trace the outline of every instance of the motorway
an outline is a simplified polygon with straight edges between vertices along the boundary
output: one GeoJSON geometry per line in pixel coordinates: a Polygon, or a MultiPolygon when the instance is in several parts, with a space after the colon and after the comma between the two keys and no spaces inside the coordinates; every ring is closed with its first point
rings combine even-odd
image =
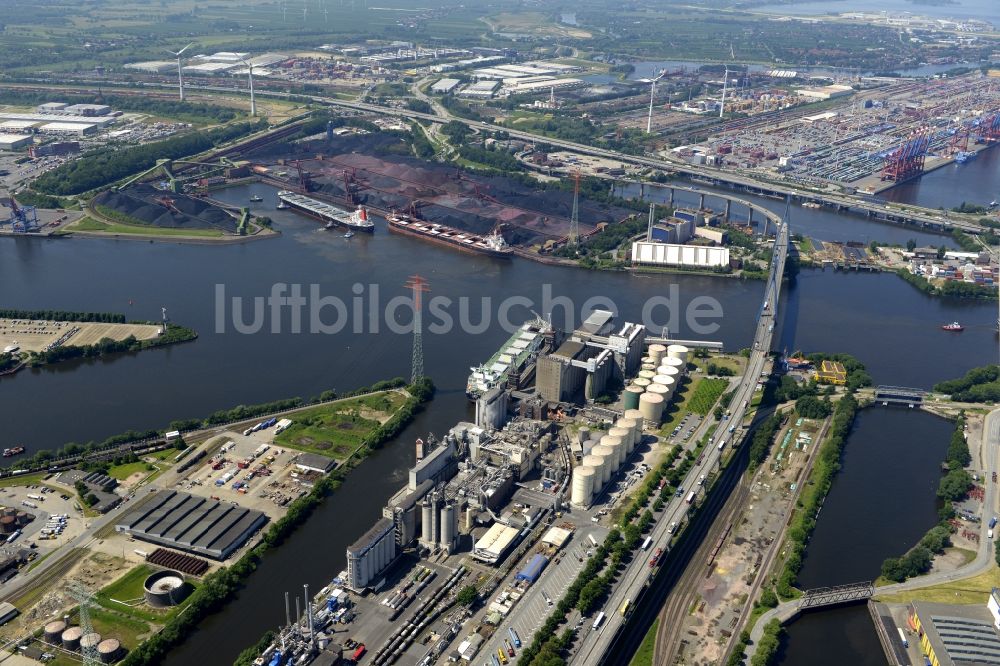
{"type": "MultiPolygon", "coordinates": [[[[984,470],[984,482],[983,519],[980,524],[980,541],[974,560],[958,569],[924,575],[899,583],[877,587],[877,595],[885,595],[915,590],[930,586],[957,581],[977,576],[992,569],[994,565],[994,539],[988,538],[989,518],[998,514],[998,484],[992,481],[992,472],[1000,472],[1000,408],[996,408],[986,416],[983,430],[980,461],[984,470]]],[[[798,600],[793,600],[781,604],[759,617],[751,632],[751,643],[747,650],[747,664],[752,659],[754,650],[760,639],[767,623],[776,617],[784,623],[798,615],[798,600]]]]}
{"type": "MultiPolygon", "coordinates": [[[[739,424],[744,420],[771,347],[778,300],[789,240],[787,225],[782,222],[778,227],[772,260],[771,271],[765,291],[764,301],[758,316],[753,346],[746,370],[732,400],[732,415],[727,423],[739,424]]],[[[612,643],[629,620],[619,612],[627,600],[633,605],[647,582],[649,572],[647,552],[643,552],[632,560],[621,575],[619,584],[613,589],[603,610],[608,619],[595,631],[590,624],[582,629],[585,633],[573,661],[586,664],[603,663],[612,643]]],[[[718,468],[727,445],[731,445],[741,433],[730,434],[727,428],[718,427],[706,447],[700,463],[694,465],[680,487],[685,496],[692,491],[701,491],[699,480],[703,474],[706,478],[718,468]]],[[[674,521],[681,527],[691,508],[684,497],[675,497],[667,504],[648,534],[652,539],[651,549],[668,544],[670,540],[669,527],[674,521]]],[[[704,502],[703,493],[698,492],[698,502],[704,502]]],[[[709,427],[707,419],[700,428],[709,427]]],[[[647,627],[640,627],[644,634],[647,627]]],[[[696,437],[703,435],[700,429],[696,437]]]]}

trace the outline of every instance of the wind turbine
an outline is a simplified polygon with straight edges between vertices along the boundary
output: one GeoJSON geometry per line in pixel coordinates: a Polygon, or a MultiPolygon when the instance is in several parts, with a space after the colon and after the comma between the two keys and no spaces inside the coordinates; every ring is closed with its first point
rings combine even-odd
{"type": "Polygon", "coordinates": [[[250,112],[252,117],[256,117],[256,111],[254,91],[253,80],[253,63],[240,57],[240,61],[248,67],[250,99],[250,112]]]}
{"type": "Polygon", "coordinates": [[[184,101],[184,94],[181,58],[182,54],[195,44],[191,43],[177,52],[168,51],[177,58],[177,63],[179,83],[179,97],[180,101],[184,101]]]}
{"type": "Polygon", "coordinates": [[[729,74],[728,65],[726,65],[725,70],[724,81],[724,85],[722,93],[722,101],[720,107],[720,111],[719,118],[722,119],[724,115],[725,103],[729,74]]]}
{"type": "Polygon", "coordinates": [[[666,69],[663,69],[657,76],[652,79],[651,84],[651,88],[649,110],[647,122],[647,134],[651,134],[651,124],[655,91],[657,81],[663,78],[666,73],[666,69]]]}

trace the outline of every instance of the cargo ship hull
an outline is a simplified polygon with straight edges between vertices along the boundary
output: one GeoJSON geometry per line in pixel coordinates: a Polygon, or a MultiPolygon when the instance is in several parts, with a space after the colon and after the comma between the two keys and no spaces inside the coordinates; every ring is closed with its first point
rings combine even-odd
{"type": "Polygon", "coordinates": [[[489,238],[480,236],[442,225],[423,221],[408,217],[391,214],[387,217],[389,230],[395,232],[428,241],[439,245],[466,252],[485,255],[500,258],[510,258],[512,251],[509,247],[501,246],[491,242],[489,238]]]}
{"type": "Polygon", "coordinates": [[[363,225],[352,221],[352,214],[335,207],[325,202],[314,199],[292,192],[283,191],[278,193],[278,199],[291,209],[321,221],[330,226],[339,226],[350,230],[370,233],[374,232],[374,225],[366,221],[363,225]]]}

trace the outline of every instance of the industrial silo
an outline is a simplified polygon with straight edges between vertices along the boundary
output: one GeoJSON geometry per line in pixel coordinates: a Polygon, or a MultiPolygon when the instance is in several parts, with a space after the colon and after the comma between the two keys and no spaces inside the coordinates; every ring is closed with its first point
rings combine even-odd
{"type": "Polygon", "coordinates": [[[608,434],[612,436],[620,437],[626,446],[625,450],[626,454],[631,452],[633,442],[632,439],[632,432],[630,429],[622,427],[616,423],[613,427],[609,429],[608,434]]]}
{"type": "Polygon", "coordinates": [[[15,516],[2,516],[0,519],[0,533],[7,534],[11,534],[17,529],[16,518],[15,516]]]}
{"type": "Polygon", "coordinates": [[[44,625],[43,633],[45,642],[55,645],[58,645],[61,641],[62,634],[67,628],[66,622],[61,620],[54,620],[44,625]]]}
{"type": "Polygon", "coordinates": [[[598,444],[591,451],[591,455],[603,458],[604,462],[602,473],[602,486],[608,482],[611,476],[616,470],[615,460],[616,452],[610,447],[598,444]]]}
{"type": "Polygon", "coordinates": [[[664,366],[671,367],[676,367],[681,374],[683,374],[686,368],[686,362],[684,359],[672,357],[667,357],[660,365],[658,372],[659,374],[663,374],[663,370],[664,366]]]}
{"type": "Polygon", "coordinates": [[[646,390],[663,395],[666,401],[668,402],[672,399],[676,386],[675,381],[669,377],[665,377],[662,383],[654,383],[646,390]]]}
{"type": "Polygon", "coordinates": [[[663,364],[657,369],[657,376],[670,376],[675,378],[675,380],[679,378],[683,372],[683,368],[677,365],[663,364]]]}
{"type": "Polygon", "coordinates": [[[31,520],[26,512],[22,511],[18,511],[15,517],[16,518],[16,522],[19,527],[23,527],[27,525],[31,520]]]}
{"type": "Polygon", "coordinates": [[[589,468],[594,471],[594,475],[592,479],[592,493],[595,494],[603,487],[605,478],[604,474],[605,462],[604,457],[591,454],[582,458],[581,465],[589,468]]]}
{"type": "Polygon", "coordinates": [[[634,419],[639,421],[641,428],[641,423],[643,418],[642,414],[637,407],[636,409],[626,409],[624,413],[622,418],[627,419],[634,419]]]}
{"type": "Polygon", "coordinates": [[[632,431],[632,447],[633,451],[641,442],[642,438],[642,428],[643,418],[636,408],[635,410],[626,410],[626,415],[630,412],[635,412],[636,416],[623,417],[617,421],[617,426],[628,428],[632,431]]]}
{"type": "Polygon", "coordinates": [[[654,384],[649,387],[648,393],[657,394],[663,398],[664,408],[670,399],[670,390],[668,387],[658,384],[654,384]]]}
{"type": "Polygon", "coordinates": [[[631,409],[638,409],[639,397],[644,391],[643,387],[632,384],[625,389],[624,394],[624,406],[626,410],[631,409]]]}
{"type": "Polygon", "coordinates": [[[83,634],[82,629],[79,627],[74,626],[66,629],[61,636],[61,641],[64,648],[71,651],[74,651],[78,649],[80,645],[80,640],[83,634]]]}
{"type": "Polygon", "coordinates": [[[652,379],[652,384],[657,384],[668,385],[668,383],[672,383],[675,375],[665,374],[656,374],[652,379]]]}
{"type": "Polygon", "coordinates": [[[659,364],[662,360],[666,354],[668,348],[663,345],[659,344],[651,344],[648,349],[648,355],[654,358],[656,363],[659,364]]]}
{"type": "Polygon", "coordinates": [[[686,363],[688,359],[690,350],[685,345],[673,344],[666,348],[667,356],[669,358],[678,358],[686,363]]]}
{"type": "Polygon", "coordinates": [[[648,379],[639,377],[632,381],[633,386],[639,387],[644,391],[652,382],[648,379]]]}
{"type": "Polygon", "coordinates": [[[641,370],[637,376],[641,378],[651,380],[656,374],[655,370],[651,369],[649,370],[641,370]]]}
{"type": "Polygon", "coordinates": [[[433,530],[433,520],[432,516],[434,509],[432,504],[429,499],[425,499],[422,503],[421,508],[421,518],[422,522],[421,533],[421,542],[426,545],[433,544],[435,540],[433,530]]]}
{"type": "Polygon", "coordinates": [[[626,446],[624,440],[618,436],[609,435],[602,436],[600,446],[605,446],[612,450],[613,460],[613,465],[611,473],[613,474],[620,468],[625,456],[626,446]]]}
{"type": "Polygon", "coordinates": [[[453,503],[446,503],[441,510],[440,519],[440,544],[441,548],[449,552],[453,549],[457,531],[457,515],[453,503]]]}
{"type": "Polygon", "coordinates": [[[168,570],[162,570],[154,573],[147,577],[144,583],[144,595],[148,605],[159,608],[173,606],[180,604],[189,592],[189,587],[180,572],[168,570]]]}
{"type": "Polygon", "coordinates": [[[101,635],[95,632],[91,632],[83,635],[80,640],[80,647],[81,651],[88,650],[92,650],[96,651],[99,645],[102,641],[101,635]]]}
{"type": "Polygon", "coordinates": [[[107,664],[111,664],[120,660],[122,648],[120,643],[117,639],[109,638],[100,642],[97,647],[98,656],[102,663],[107,664]]]}
{"type": "Polygon", "coordinates": [[[585,507],[589,506],[594,490],[593,486],[596,473],[594,469],[588,466],[578,466],[573,469],[572,475],[571,494],[571,503],[579,507],[585,507]]]}
{"type": "Polygon", "coordinates": [[[17,512],[17,509],[8,507],[9,508],[4,508],[2,512],[2,516],[16,516],[17,512]]]}
{"type": "Polygon", "coordinates": [[[657,425],[661,422],[665,399],[659,394],[646,392],[640,398],[640,410],[643,414],[645,420],[657,425]]]}
{"type": "Polygon", "coordinates": [[[645,365],[649,364],[656,365],[659,363],[659,359],[649,355],[641,357],[641,364],[645,365]]]}

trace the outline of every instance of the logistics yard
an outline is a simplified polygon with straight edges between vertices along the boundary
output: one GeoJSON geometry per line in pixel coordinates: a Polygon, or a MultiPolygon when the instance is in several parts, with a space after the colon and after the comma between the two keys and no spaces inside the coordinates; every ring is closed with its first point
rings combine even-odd
{"type": "Polygon", "coordinates": [[[155,338],[161,334],[160,325],[142,324],[126,324],[95,322],[79,322],[13,319],[0,318],[0,350],[11,348],[32,352],[45,351],[63,345],[83,346],[92,345],[105,338],[120,341],[132,336],[139,340],[147,340],[155,338]]]}

